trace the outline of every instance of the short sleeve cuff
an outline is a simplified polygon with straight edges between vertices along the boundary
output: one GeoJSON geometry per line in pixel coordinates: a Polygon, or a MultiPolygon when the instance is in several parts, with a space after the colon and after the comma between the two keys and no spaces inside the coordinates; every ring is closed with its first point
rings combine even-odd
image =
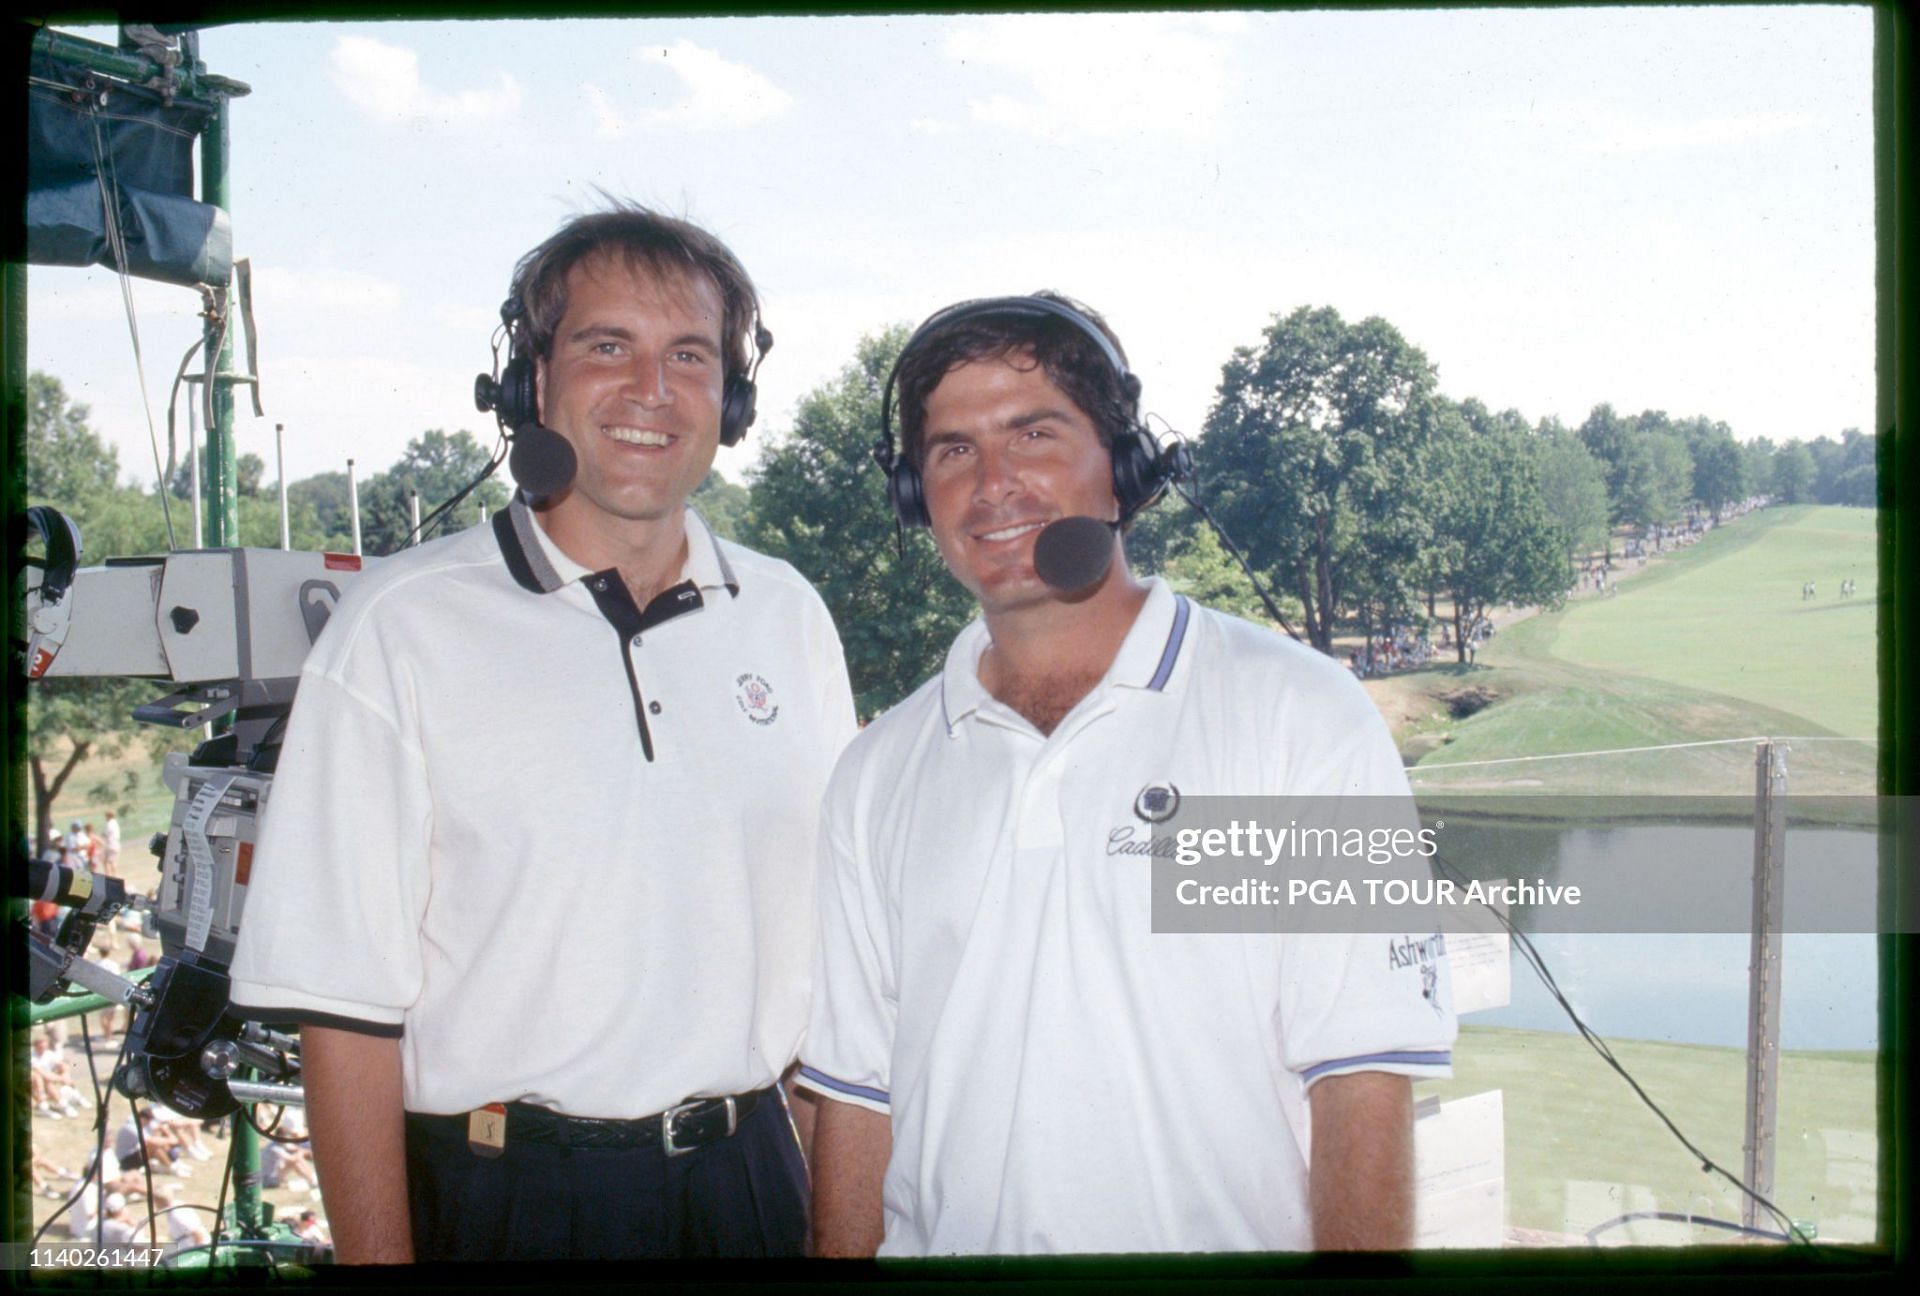
{"type": "Polygon", "coordinates": [[[797,1085],[821,1097],[854,1105],[885,1115],[890,1115],[890,1097],[887,1091],[873,1086],[860,1084],[834,1076],[803,1063],[798,1070],[797,1085]]]}
{"type": "Polygon", "coordinates": [[[1325,1077],[1372,1071],[1429,1079],[1444,1079],[1452,1077],[1451,1050],[1412,1050],[1408,1049],[1377,1052],[1323,1061],[1302,1069],[1300,1073],[1303,1082],[1308,1086],[1325,1077]]]}
{"type": "Polygon", "coordinates": [[[269,1022],[295,1022],[329,1027],[385,1037],[400,1038],[403,1033],[403,1012],[399,1009],[342,1000],[283,987],[235,978],[232,983],[230,1012],[250,1020],[269,1022]]]}

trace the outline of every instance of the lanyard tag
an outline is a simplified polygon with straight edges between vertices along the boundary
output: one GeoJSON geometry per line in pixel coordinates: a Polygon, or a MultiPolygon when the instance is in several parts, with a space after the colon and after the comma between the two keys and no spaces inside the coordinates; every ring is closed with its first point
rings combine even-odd
{"type": "Polygon", "coordinates": [[[469,1149],[477,1156],[492,1158],[503,1155],[506,1139],[507,1112],[504,1104],[492,1103],[470,1112],[468,1136],[469,1149]]]}

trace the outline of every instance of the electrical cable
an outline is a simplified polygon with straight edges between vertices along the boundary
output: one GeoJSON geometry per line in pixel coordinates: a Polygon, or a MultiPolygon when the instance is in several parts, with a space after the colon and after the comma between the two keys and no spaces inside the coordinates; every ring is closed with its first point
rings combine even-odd
{"type": "Polygon", "coordinates": [[[508,444],[503,433],[485,469],[464,487],[422,519],[421,523],[408,532],[403,548],[425,540],[436,523],[440,522],[476,489],[492,476],[506,459],[508,444]]]}
{"type": "Polygon", "coordinates": [[[185,379],[187,368],[196,352],[205,344],[204,334],[186,350],[178,367],[169,392],[167,411],[167,455],[165,473],[169,486],[175,473],[177,458],[176,452],[177,446],[175,415],[179,390],[185,379]]]}
{"type": "Polygon", "coordinates": [[[124,236],[118,217],[117,196],[119,192],[116,169],[110,152],[102,143],[98,100],[90,99],[88,105],[91,142],[103,209],[103,223],[113,257],[129,325],[143,410],[148,428],[170,552],[178,548],[171,517],[166,480],[161,475],[157,432],[145,375],[124,236]]]}
{"type": "MultiPolygon", "coordinates": [[[[91,1184],[96,1188],[94,1223],[94,1245],[104,1245],[104,1204],[106,1196],[103,1169],[105,1146],[105,1133],[111,1089],[101,1090],[86,1015],[81,1016],[82,1039],[86,1044],[89,1068],[96,1097],[95,1118],[95,1154],[90,1168],[81,1176],[74,1189],[35,1231],[30,1246],[38,1246],[47,1229],[72,1209],[91,1184]]],[[[115,1071],[126,1056],[128,1037],[124,1035],[115,1062],[115,1071]]]]}
{"type": "Polygon", "coordinates": [[[254,1111],[257,1104],[243,1102],[241,1109],[249,1125],[262,1137],[279,1144],[296,1145],[307,1143],[309,1136],[283,1136],[275,1133],[284,1118],[286,1108],[282,1104],[270,1125],[262,1127],[255,1118],[254,1111]]]}
{"type": "Polygon", "coordinates": [[[1197,489],[1190,493],[1176,482],[1170,484],[1172,490],[1204,519],[1246,575],[1268,613],[1294,641],[1301,642],[1300,635],[1294,631],[1254,572],[1241,550],[1198,497],[1197,489]]]}
{"type": "MultiPolygon", "coordinates": [[[[1605,1040],[1589,1028],[1563,992],[1530,939],[1498,908],[1483,902],[1483,906],[1497,919],[1510,936],[1525,961],[1586,1042],[1629,1086],[1642,1102],[1698,1161],[1703,1172],[1717,1173],[1768,1212],[1786,1231],[1782,1238],[1812,1248],[1816,1244],[1772,1202],[1713,1160],[1688,1138],[1618,1060],[1605,1040]]],[[[1468,885],[1468,878],[1437,852],[1433,857],[1436,867],[1462,886],[1468,885]]]]}
{"type": "Polygon", "coordinates": [[[1679,1212],[1648,1210],[1623,1214],[1587,1230],[1586,1237],[1597,1246],[1597,1236],[1601,1233],[1637,1220],[1650,1219],[1716,1228],[1743,1235],[1784,1242],[1793,1241],[1788,1235],[1770,1230],[1764,1230],[1712,1217],[1690,1215],[1679,1212]]]}

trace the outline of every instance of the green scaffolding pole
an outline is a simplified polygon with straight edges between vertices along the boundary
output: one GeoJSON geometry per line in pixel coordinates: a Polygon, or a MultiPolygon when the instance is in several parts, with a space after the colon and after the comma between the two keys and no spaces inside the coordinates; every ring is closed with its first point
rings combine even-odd
{"type": "MultiPolygon", "coordinates": [[[[117,47],[44,28],[33,37],[37,46],[57,59],[139,85],[166,88],[177,98],[200,100],[215,109],[201,139],[201,200],[231,212],[229,100],[251,92],[244,83],[208,73],[203,63],[193,58],[170,70],[135,48],[117,47]]],[[[211,313],[204,330],[208,351],[215,356],[208,415],[207,546],[223,547],[239,545],[233,386],[253,377],[234,373],[231,320],[235,312],[229,297],[221,293],[221,309],[211,313]]],[[[246,1119],[234,1119],[233,1127],[234,1222],[243,1237],[264,1232],[258,1135],[246,1119]]],[[[24,1067],[27,1024],[73,1016],[105,1005],[94,995],[23,1011],[24,1000],[15,995],[9,1023],[11,1049],[24,1067]]],[[[24,389],[24,331],[14,332],[16,313],[24,324],[24,276],[10,265],[7,283],[8,371],[21,370],[17,392],[24,389]]],[[[5,1148],[19,1164],[16,1185],[25,1185],[26,1094],[23,1084],[10,1110],[9,1130],[23,1137],[17,1146],[5,1148]]],[[[31,1204],[21,1187],[10,1198],[7,1240],[22,1241],[31,1225],[31,1204]]]]}

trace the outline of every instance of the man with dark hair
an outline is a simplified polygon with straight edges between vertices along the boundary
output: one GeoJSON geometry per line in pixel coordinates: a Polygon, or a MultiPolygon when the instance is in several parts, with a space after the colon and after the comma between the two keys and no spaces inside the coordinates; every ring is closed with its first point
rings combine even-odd
{"type": "Polygon", "coordinates": [[[797,1255],[805,1239],[805,1163],[779,1082],[796,1056],[808,1006],[816,870],[811,852],[824,773],[855,728],[843,657],[825,604],[791,567],[716,538],[685,502],[751,415],[749,353],[769,346],[750,279],[724,244],[696,226],[633,206],[577,218],[519,262],[506,317],[530,408],[514,416],[517,438],[556,438],[569,472],[473,529],[390,557],[349,587],[305,664],[258,850],[233,975],[235,1005],[256,1020],[299,1022],[314,1153],[342,1262],[797,1255]]]}
{"type": "Polygon", "coordinates": [[[1440,941],[1404,942],[1338,933],[1155,934],[1152,919],[1153,830],[1191,796],[1407,797],[1407,783],[1386,727],[1361,687],[1337,662],[1130,574],[1122,524],[1154,498],[1170,467],[1139,424],[1139,387],[1116,340],[1092,311],[1047,294],[964,303],[937,314],[911,338],[895,370],[902,447],[885,428],[878,451],[902,522],[927,525],[950,572],[977,597],[983,616],[958,637],[939,676],[861,732],[833,772],[823,813],[822,938],[800,1082],[823,1098],[815,1141],[814,1246],[824,1255],[1402,1248],[1412,1242],[1410,1077],[1447,1075],[1454,1028],[1440,941]],[[1078,517],[1069,530],[1112,548],[1077,574],[1034,557],[1045,528],[1078,517]]]}

